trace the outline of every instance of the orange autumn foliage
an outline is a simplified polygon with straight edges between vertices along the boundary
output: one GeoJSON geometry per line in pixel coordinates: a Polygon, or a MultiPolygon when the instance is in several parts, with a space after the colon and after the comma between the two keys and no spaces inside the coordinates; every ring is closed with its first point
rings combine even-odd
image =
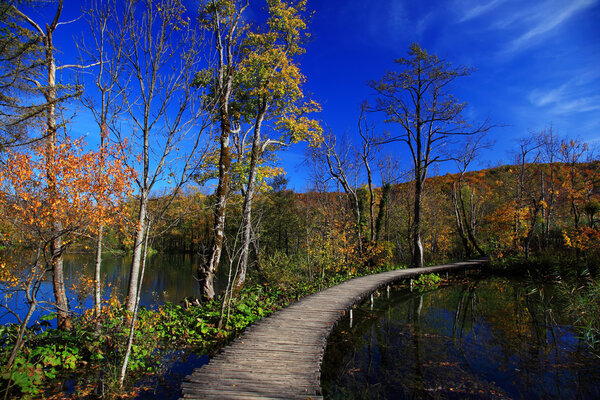
{"type": "Polygon", "coordinates": [[[89,232],[101,223],[112,223],[122,197],[130,192],[129,184],[135,173],[118,158],[107,159],[106,155],[116,155],[121,153],[121,149],[114,145],[105,147],[105,153],[84,150],[84,142],[65,138],[61,143],[49,149],[41,143],[37,144],[28,152],[8,152],[5,165],[0,171],[0,206],[6,214],[11,225],[17,229],[8,230],[13,237],[3,237],[2,241],[29,247],[33,247],[48,242],[52,231],[51,226],[54,220],[60,222],[63,234],[68,234],[79,230],[89,232]]]}
{"type": "Polygon", "coordinates": [[[577,229],[563,230],[563,238],[565,246],[583,251],[596,251],[600,250],[600,230],[585,226],[577,229]]]}

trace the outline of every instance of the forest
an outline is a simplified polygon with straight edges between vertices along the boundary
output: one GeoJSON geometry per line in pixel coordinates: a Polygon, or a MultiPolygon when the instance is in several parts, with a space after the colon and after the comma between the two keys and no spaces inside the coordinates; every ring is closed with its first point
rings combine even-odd
{"type": "Polygon", "coordinates": [[[418,267],[487,256],[493,273],[554,282],[573,295],[571,307],[582,337],[595,354],[600,354],[600,221],[600,162],[590,143],[547,129],[526,133],[512,147],[510,163],[475,170],[481,152],[493,148],[501,123],[467,120],[466,105],[452,96],[452,83],[469,77],[473,69],[455,65],[413,43],[391,70],[367,83],[376,101],[360,105],[352,141],[331,130],[318,114],[322,106],[307,94],[300,62],[310,35],[310,10],[305,0],[265,0],[260,16],[247,17],[249,2],[234,0],[202,1],[199,10],[188,10],[180,0],[94,0],[80,17],[87,25],[85,40],[72,41],[80,56],[75,62],[54,48],[54,34],[64,28],[62,0],[46,3],[46,21],[32,17],[37,1],[0,1],[0,252],[0,305],[4,321],[0,327],[0,388],[3,398],[61,398],[69,382],[68,398],[129,398],[145,392],[148,378],[161,376],[160,364],[176,350],[207,354],[224,346],[251,323],[304,296],[353,277],[392,269],[418,267]],[[201,260],[189,278],[197,281],[200,295],[152,308],[139,305],[147,263],[157,253],[192,254],[201,260]],[[304,145],[307,191],[293,191],[280,161],[288,147],[304,145]],[[103,258],[116,254],[128,254],[126,297],[119,297],[103,273],[103,258]],[[65,279],[64,255],[82,253],[94,254],[93,274],[83,275],[75,282],[65,279]],[[71,124],[81,109],[93,116],[88,137],[74,135],[71,124]],[[393,151],[398,144],[409,150],[411,168],[402,168],[393,151]],[[215,275],[228,277],[223,292],[215,290],[215,275]],[[88,299],[88,308],[75,308],[74,297],[88,299]],[[438,174],[441,164],[449,166],[453,173],[438,174]]]}

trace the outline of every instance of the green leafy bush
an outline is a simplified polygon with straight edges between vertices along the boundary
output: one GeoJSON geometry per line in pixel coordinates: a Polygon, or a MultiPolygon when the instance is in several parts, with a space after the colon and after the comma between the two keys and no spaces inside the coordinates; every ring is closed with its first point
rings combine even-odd
{"type": "Polygon", "coordinates": [[[435,287],[443,280],[439,275],[434,273],[428,274],[422,274],[415,280],[413,282],[414,285],[419,288],[430,289],[435,287]]]}

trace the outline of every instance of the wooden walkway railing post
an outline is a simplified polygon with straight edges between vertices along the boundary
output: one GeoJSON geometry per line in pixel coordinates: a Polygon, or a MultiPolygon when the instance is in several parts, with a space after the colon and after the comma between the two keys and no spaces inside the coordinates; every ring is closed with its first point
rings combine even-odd
{"type": "Polygon", "coordinates": [[[465,269],[476,267],[489,263],[487,258],[424,268],[397,270],[356,278],[306,297],[247,328],[244,334],[223,350],[208,363],[188,376],[182,386],[183,399],[321,399],[320,368],[328,337],[334,325],[348,310],[351,327],[353,318],[352,306],[376,290],[387,285],[387,296],[389,297],[390,283],[428,273],[465,269]]]}

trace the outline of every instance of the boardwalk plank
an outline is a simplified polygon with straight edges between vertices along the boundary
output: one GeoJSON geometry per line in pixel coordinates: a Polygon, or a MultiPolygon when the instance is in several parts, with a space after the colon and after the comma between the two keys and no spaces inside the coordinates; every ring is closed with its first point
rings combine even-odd
{"type": "Polygon", "coordinates": [[[302,299],[262,320],[245,330],[244,334],[206,364],[188,376],[182,386],[183,399],[262,399],[322,399],[320,384],[320,368],[328,336],[336,322],[347,314],[346,310],[378,289],[398,281],[415,277],[420,274],[478,267],[487,263],[487,258],[463,262],[416,269],[397,270],[353,279],[302,299]]]}

